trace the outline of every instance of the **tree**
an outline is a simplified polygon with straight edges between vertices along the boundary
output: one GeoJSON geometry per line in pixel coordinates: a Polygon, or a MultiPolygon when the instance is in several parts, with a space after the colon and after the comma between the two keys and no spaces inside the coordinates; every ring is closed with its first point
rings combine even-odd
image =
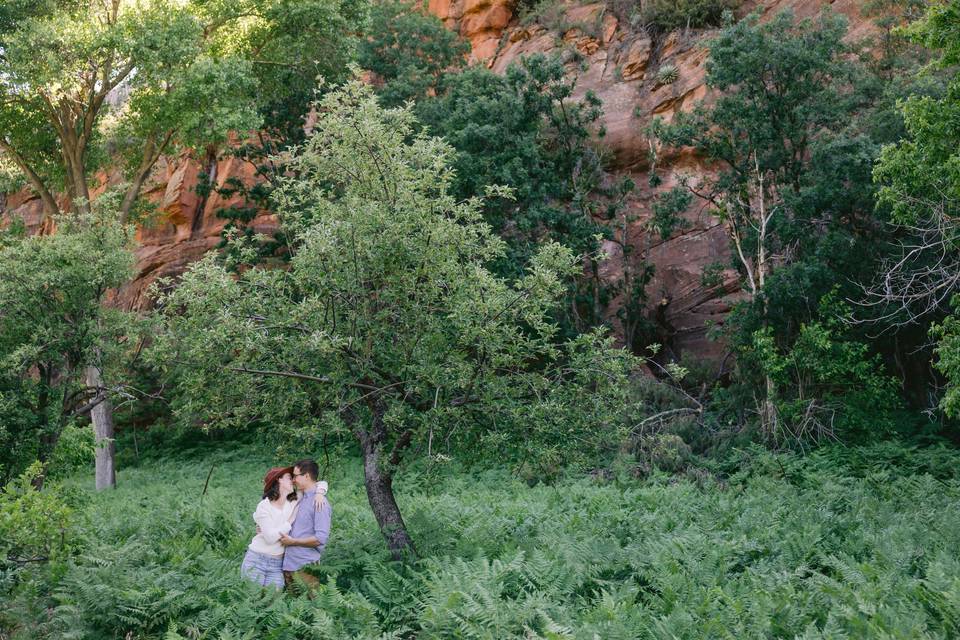
{"type": "MultiPolygon", "coordinates": [[[[234,56],[218,56],[209,44],[221,21],[205,21],[204,10],[218,6],[207,3],[186,4],[169,0],[51,0],[37,4],[13,5],[0,37],[0,152],[11,161],[42,200],[47,219],[62,210],[55,194],[62,188],[66,190],[66,210],[89,214],[94,173],[108,161],[120,160],[127,183],[118,211],[120,223],[127,222],[145,182],[159,158],[179,145],[195,148],[222,142],[230,131],[250,129],[259,122],[254,108],[250,64],[234,56]]],[[[108,398],[96,406],[93,416],[99,448],[110,451],[113,434],[112,408],[108,398]]],[[[98,465],[98,487],[113,486],[112,471],[98,465]]],[[[101,386],[99,367],[95,363],[86,370],[90,386],[101,386]]],[[[112,455],[103,459],[112,466],[112,455]]]]}
{"type": "MultiPolygon", "coordinates": [[[[91,384],[86,370],[88,365],[103,367],[123,326],[123,314],[102,305],[106,292],[129,279],[134,261],[131,249],[132,232],[115,221],[115,209],[101,209],[88,214],[56,218],[57,233],[50,235],[10,238],[0,245],[0,372],[0,435],[3,455],[2,474],[8,478],[34,459],[47,463],[66,424],[90,414],[111,392],[103,386],[91,384]]],[[[118,198],[109,198],[110,205],[119,205],[118,198]]]]}
{"type": "Polygon", "coordinates": [[[453,162],[457,172],[453,184],[456,194],[463,198],[479,196],[492,184],[511,187],[510,198],[489,198],[485,200],[484,217],[508,243],[510,260],[496,266],[499,273],[512,277],[520,274],[541,241],[552,240],[564,244],[577,253],[589,253],[597,250],[596,236],[603,228],[592,219],[587,199],[596,186],[599,159],[588,143],[601,115],[601,102],[591,93],[581,100],[571,100],[576,83],[566,78],[561,60],[533,54],[510,66],[502,77],[480,67],[444,76],[437,96],[417,104],[418,118],[432,134],[442,136],[458,151],[453,162]]]}
{"type": "MultiPolygon", "coordinates": [[[[429,453],[444,430],[490,429],[489,411],[509,406],[512,423],[544,419],[577,405],[578,394],[564,392],[566,385],[595,390],[594,402],[622,389],[630,359],[597,336],[584,338],[562,350],[552,343],[556,329],[546,315],[564,289],[563,278],[578,262],[569,250],[547,242],[531,260],[524,275],[512,283],[492,274],[485,265],[503,255],[504,243],[482,222],[480,199],[459,200],[452,194],[451,148],[442,140],[415,133],[411,108],[382,109],[369,86],[354,81],[320,100],[315,134],[289,159],[295,173],[276,194],[276,207],[291,240],[292,257],[288,270],[253,268],[236,275],[210,255],[187,272],[178,286],[158,299],[164,325],[151,354],[175,378],[180,398],[176,411],[188,424],[290,424],[308,432],[347,433],[360,445],[368,500],[390,550],[398,557],[415,550],[393,493],[394,475],[414,443],[424,443],[429,453]],[[529,409],[539,399],[553,403],[538,413],[529,409]],[[581,366],[563,366],[572,359],[581,366]]],[[[549,424],[587,438],[607,434],[601,420],[584,419],[581,424],[549,424]]]]}
{"type": "MultiPolygon", "coordinates": [[[[792,14],[784,11],[762,25],[757,14],[726,27],[710,45],[706,85],[720,93],[714,102],[699,105],[692,113],[680,113],[669,125],[655,120],[650,131],[666,147],[692,147],[718,166],[718,172],[697,182],[690,180],[664,196],[664,203],[673,198],[682,209],[687,203],[678,193],[687,190],[707,203],[724,224],[749,298],[735,319],[751,329],[741,342],[740,367],[757,361],[756,345],[768,339],[771,325],[788,326],[786,340],[797,340],[803,320],[791,306],[801,303],[811,315],[809,300],[825,296],[838,278],[845,281],[872,260],[875,221],[870,214],[869,166],[877,143],[849,126],[855,112],[867,102],[854,86],[858,71],[843,40],[846,30],[844,19],[825,11],[818,19],[795,22],[792,14]]],[[[761,376],[758,406],[764,436],[777,440],[788,425],[782,424],[777,407],[778,383],[767,367],[757,366],[761,376]]]]}
{"type": "Polygon", "coordinates": [[[359,32],[365,23],[367,4],[364,0],[228,0],[203,7],[208,15],[207,22],[217,25],[212,44],[215,53],[248,61],[256,82],[256,105],[262,119],[261,129],[271,135],[302,140],[304,120],[315,97],[317,77],[322,77],[327,82],[340,82],[349,73],[348,66],[355,57],[359,32]]]}
{"type": "Polygon", "coordinates": [[[66,190],[68,209],[89,212],[93,172],[117,155],[108,153],[108,144],[118,146],[129,182],[119,210],[122,223],[129,217],[143,184],[159,157],[176,145],[197,146],[224,139],[229,131],[249,129],[258,123],[252,108],[249,64],[235,57],[216,57],[208,44],[216,26],[204,23],[202,13],[192,6],[166,0],[50,1],[23,14],[2,33],[0,127],[0,150],[18,166],[31,188],[42,198],[47,216],[61,211],[55,195],[62,186],[66,190]]]}
{"type": "Polygon", "coordinates": [[[408,100],[419,100],[435,92],[444,74],[462,68],[470,51],[470,44],[445,26],[438,18],[417,7],[416,3],[389,0],[371,3],[369,23],[358,49],[358,62],[361,67],[374,73],[382,103],[386,106],[398,106],[408,100]]]}
{"type": "Polygon", "coordinates": [[[940,406],[951,416],[960,415],[960,395],[957,390],[960,379],[960,314],[960,248],[960,178],[957,171],[960,164],[960,75],[954,71],[960,57],[960,4],[952,2],[930,4],[924,17],[908,27],[907,33],[913,41],[940,53],[932,68],[950,70],[951,76],[944,96],[916,95],[901,103],[908,137],[899,143],[885,148],[876,165],[874,176],[880,186],[879,205],[890,209],[892,222],[907,233],[899,253],[884,266],[878,284],[873,290],[873,301],[881,305],[887,315],[908,322],[924,318],[945,318],[952,299],[953,313],[934,326],[932,332],[939,341],[936,348],[936,368],[946,376],[949,384],[940,406]]]}
{"type": "MultiPolygon", "coordinates": [[[[499,275],[517,278],[541,242],[556,241],[585,257],[584,271],[572,280],[566,303],[558,312],[558,319],[567,337],[604,323],[609,302],[617,293],[624,294],[623,308],[636,309],[643,296],[644,275],[636,278],[628,263],[622,281],[607,284],[600,279],[600,238],[617,239],[629,252],[624,223],[602,224],[624,216],[623,201],[634,185],[626,180],[610,185],[603,171],[603,160],[594,144],[594,135],[603,136],[601,102],[591,91],[574,100],[576,81],[569,79],[561,59],[538,54],[528,56],[509,66],[502,76],[477,67],[443,76],[435,96],[421,100],[416,107],[418,117],[431,133],[442,136],[456,149],[454,190],[461,197],[479,196],[491,184],[511,187],[512,198],[486,198],[483,217],[507,243],[507,253],[492,266],[499,275]]],[[[638,321],[634,312],[623,320],[627,344],[633,346],[638,321]]]]}
{"type": "MultiPolygon", "coordinates": [[[[224,240],[220,248],[227,249],[226,238],[241,232],[252,240],[255,234],[249,223],[262,211],[270,207],[270,195],[286,168],[274,158],[292,145],[301,143],[305,136],[307,116],[315,97],[318,76],[326,83],[340,83],[348,77],[350,64],[356,57],[358,32],[366,22],[366,0],[242,0],[222,3],[212,20],[219,25],[213,47],[217,52],[249,61],[256,83],[256,105],[263,122],[256,132],[224,149],[208,148],[197,191],[203,199],[214,191],[226,200],[241,196],[241,202],[216,211],[217,216],[228,220],[222,232],[224,240]],[[217,181],[217,152],[244,160],[252,166],[253,179],[246,181],[234,176],[224,181],[217,181]]],[[[261,245],[261,258],[284,256],[285,239],[280,231],[261,245]]]]}
{"type": "MultiPolygon", "coordinates": [[[[601,101],[589,90],[582,98],[574,99],[575,85],[560,58],[536,54],[521,58],[500,75],[478,66],[462,69],[469,46],[443,26],[439,20],[405,3],[390,2],[373,6],[368,34],[360,44],[358,60],[362,67],[374,72],[374,82],[382,103],[391,107],[413,99],[418,120],[434,135],[442,136],[456,149],[454,191],[462,198],[481,196],[489,185],[511,186],[515,198],[485,198],[484,217],[507,243],[507,254],[492,266],[496,274],[516,278],[542,241],[556,241],[585,256],[584,272],[571,279],[566,303],[556,312],[565,338],[606,322],[609,302],[618,294],[624,297],[623,309],[641,309],[645,267],[612,284],[600,281],[600,238],[617,236],[599,220],[610,220],[623,213],[623,200],[632,187],[628,180],[608,185],[600,154],[592,143],[594,135],[603,136],[601,101]]],[[[640,321],[632,311],[623,322],[631,346],[640,321]]]]}

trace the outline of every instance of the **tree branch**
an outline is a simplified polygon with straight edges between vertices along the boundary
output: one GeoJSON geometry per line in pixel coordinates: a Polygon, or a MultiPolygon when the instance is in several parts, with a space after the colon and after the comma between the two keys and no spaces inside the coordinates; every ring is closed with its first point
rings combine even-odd
{"type": "Polygon", "coordinates": [[[8,142],[4,138],[0,137],[0,148],[10,156],[27,177],[31,185],[38,194],[43,202],[45,214],[49,216],[59,214],[59,208],[52,194],[45,184],[43,180],[20,153],[8,142]]]}

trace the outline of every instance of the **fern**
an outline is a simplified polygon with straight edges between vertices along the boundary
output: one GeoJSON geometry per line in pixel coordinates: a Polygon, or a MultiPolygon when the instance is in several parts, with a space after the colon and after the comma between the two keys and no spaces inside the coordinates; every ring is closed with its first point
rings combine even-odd
{"type": "Polygon", "coordinates": [[[262,589],[239,576],[239,562],[250,536],[249,516],[263,464],[236,451],[216,460],[230,486],[213,484],[201,509],[190,502],[209,471],[209,459],[175,465],[165,460],[132,470],[114,493],[90,495],[70,562],[19,578],[1,595],[0,626],[21,629],[20,638],[98,640],[132,637],[144,640],[265,640],[461,638],[489,639],[846,638],[944,638],[960,636],[960,485],[944,461],[960,466],[960,454],[882,446],[836,453],[826,449],[808,457],[748,450],[722,487],[655,475],[644,481],[597,482],[571,479],[553,487],[528,487],[503,472],[443,476],[441,490],[417,477],[407,478],[411,529],[424,555],[417,563],[402,565],[389,560],[367,505],[359,469],[349,465],[332,478],[337,494],[333,538],[315,574],[322,582],[311,598],[262,589]]]}

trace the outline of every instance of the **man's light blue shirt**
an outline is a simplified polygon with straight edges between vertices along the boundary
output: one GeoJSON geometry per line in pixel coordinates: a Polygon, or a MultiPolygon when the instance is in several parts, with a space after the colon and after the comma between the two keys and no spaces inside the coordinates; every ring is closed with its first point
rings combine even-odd
{"type": "Polygon", "coordinates": [[[286,546],[282,566],[283,571],[295,571],[300,569],[305,565],[317,562],[320,558],[324,549],[330,533],[332,511],[329,501],[325,501],[323,506],[320,510],[316,509],[314,502],[316,487],[303,494],[298,512],[288,535],[293,538],[316,537],[319,543],[317,547],[286,546]]]}

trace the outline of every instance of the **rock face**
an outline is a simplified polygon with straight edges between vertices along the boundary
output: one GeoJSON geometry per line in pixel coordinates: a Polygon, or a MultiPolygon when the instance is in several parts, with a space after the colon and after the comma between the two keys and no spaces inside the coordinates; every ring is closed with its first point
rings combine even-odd
{"type": "MultiPolygon", "coordinates": [[[[736,270],[724,268],[720,284],[708,287],[701,283],[704,267],[719,263],[728,268],[731,263],[730,247],[724,227],[697,201],[684,215],[687,225],[665,240],[647,230],[655,193],[675,187],[675,173],[703,174],[709,171],[702,160],[689,152],[660,159],[659,173],[666,179],[655,191],[647,187],[651,148],[642,131],[654,116],[669,120],[678,112],[691,109],[698,101],[709,98],[705,82],[707,51],[704,43],[714,32],[707,30],[680,30],[655,41],[648,34],[623,23],[604,3],[580,4],[573,2],[559,3],[536,19],[503,18],[512,0],[430,0],[429,9],[472,43],[472,61],[500,73],[521,57],[536,53],[565,55],[571,77],[577,77],[576,98],[592,90],[603,102],[605,136],[597,142],[607,154],[610,177],[629,176],[639,187],[627,204],[627,215],[634,220],[630,234],[634,259],[645,259],[655,266],[655,275],[648,287],[649,316],[663,333],[673,354],[715,359],[723,356],[723,344],[706,339],[710,323],[721,323],[734,303],[742,297],[736,270]]],[[[826,7],[847,16],[851,41],[869,36],[875,27],[860,13],[862,2],[851,0],[747,0],[740,9],[741,14],[761,10],[764,21],[784,9],[793,11],[797,18],[813,17],[826,7]]],[[[609,251],[609,262],[601,272],[612,279],[624,271],[622,251],[609,251]]]]}
{"type": "MultiPolygon", "coordinates": [[[[648,287],[650,318],[655,319],[674,353],[706,358],[721,358],[724,346],[705,338],[709,322],[722,322],[733,303],[741,296],[736,271],[724,269],[721,284],[706,288],[702,283],[703,268],[714,263],[730,264],[729,242],[721,225],[698,202],[685,215],[687,225],[665,240],[646,231],[655,192],[647,187],[651,144],[643,135],[644,126],[656,115],[666,119],[708,97],[704,83],[707,52],[703,44],[711,31],[679,31],[657,41],[623,23],[603,4],[559,4],[536,21],[518,19],[514,14],[514,0],[429,0],[428,9],[472,43],[471,60],[500,73],[520,57],[534,53],[559,53],[567,58],[571,76],[577,76],[577,96],[591,90],[603,101],[605,136],[597,142],[607,155],[611,177],[630,176],[639,187],[627,204],[627,214],[635,220],[630,231],[635,256],[644,257],[655,266],[655,277],[648,287]]],[[[159,277],[175,275],[216,245],[226,221],[216,216],[216,211],[233,203],[213,194],[205,200],[194,192],[202,169],[196,162],[182,156],[160,162],[143,193],[161,212],[157,220],[138,229],[137,277],[119,293],[119,301],[128,308],[148,307],[147,288],[159,277]]],[[[782,9],[790,9],[799,17],[813,16],[827,5],[849,18],[851,40],[868,35],[873,25],[859,14],[861,2],[854,0],[762,0],[745,2],[742,12],[760,9],[767,18],[782,9]]],[[[24,191],[5,196],[3,212],[22,217],[33,232],[41,230],[41,201],[24,191]]],[[[709,171],[702,161],[688,152],[660,160],[660,173],[666,178],[658,190],[674,187],[673,172],[702,173],[709,171]]],[[[225,159],[206,169],[220,186],[232,177],[250,181],[253,168],[236,159],[225,159]]],[[[622,253],[613,252],[601,271],[606,277],[615,278],[624,268],[622,253]]],[[[276,218],[262,210],[252,224],[258,231],[269,233],[276,228],[276,218]]]]}
{"type": "MultiPolygon", "coordinates": [[[[225,207],[245,204],[238,199],[225,199],[214,193],[204,200],[195,191],[201,173],[200,164],[187,157],[160,159],[142,194],[153,206],[156,213],[137,228],[136,273],[134,279],[119,291],[116,300],[125,309],[142,309],[151,306],[148,289],[158,278],[177,275],[219,243],[221,232],[228,221],[217,217],[216,212],[225,207]]],[[[23,218],[29,233],[45,232],[41,202],[26,190],[7,196],[3,212],[6,216],[23,218]]],[[[212,171],[207,167],[208,175],[212,175],[217,185],[222,187],[231,177],[249,182],[253,177],[253,166],[235,158],[218,161],[212,171]]],[[[257,231],[269,234],[277,228],[276,217],[266,211],[261,211],[252,223],[257,231]]],[[[100,176],[103,184],[92,192],[93,198],[104,191],[105,186],[116,181],[116,176],[100,176]]]]}

